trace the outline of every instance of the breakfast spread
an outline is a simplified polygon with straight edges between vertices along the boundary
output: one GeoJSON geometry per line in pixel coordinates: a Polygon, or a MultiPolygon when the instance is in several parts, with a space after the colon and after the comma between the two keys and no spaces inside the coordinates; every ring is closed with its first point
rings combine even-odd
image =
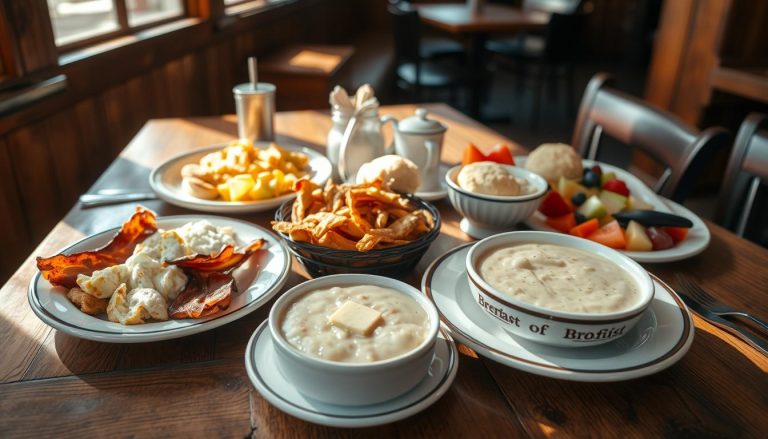
{"type": "Polygon", "coordinates": [[[289,151],[272,142],[268,148],[260,149],[246,142],[240,141],[231,144],[220,150],[207,154],[200,159],[199,163],[186,165],[181,169],[183,190],[193,197],[212,200],[219,199],[226,201],[255,201],[273,198],[291,192],[294,183],[307,174],[309,156],[300,152],[289,151]]]}
{"type": "Polygon", "coordinates": [[[346,184],[337,185],[329,181],[323,189],[311,181],[303,179],[296,184],[297,196],[292,208],[291,221],[273,221],[272,226],[275,231],[286,234],[294,241],[300,241],[335,249],[364,251],[407,244],[434,229],[434,219],[429,211],[417,209],[413,203],[399,194],[384,189],[380,181],[356,185],[346,184]]]}
{"type": "Polygon", "coordinates": [[[513,176],[504,165],[489,161],[482,161],[480,162],[474,162],[463,166],[457,177],[457,183],[461,188],[474,193],[501,196],[519,196],[532,193],[534,189],[525,179],[513,176]]]}
{"type": "Polygon", "coordinates": [[[47,258],[37,258],[37,265],[44,278],[54,285],[68,288],[67,298],[84,313],[95,315],[106,313],[108,320],[126,325],[183,318],[197,318],[215,313],[227,307],[236,288],[234,281],[230,273],[264,245],[262,240],[255,241],[239,252],[235,251],[234,231],[227,227],[218,227],[205,220],[195,221],[171,230],[158,229],[155,213],[138,207],[136,212],[109,244],[100,249],[67,255],[60,254],[47,258]]]}
{"type": "Polygon", "coordinates": [[[413,299],[394,289],[371,285],[346,286],[311,291],[290,304],[280,323],[280,328],[289,344],[298,350],[315,357],[335,362],[368,363],[397,357],[414,349],[423,343],[429,331],[429,319],[424,309],[413,299]]]}
{"type": "Polygon", "coordinates": [[[384,187],[396,192],[405,193],[415,193],[421,184],[421,179],[419,169],[412,161],[397,155],[385,155],[362,165],[359,170],[356,176],[356,181],[358,184],[373,183],[380,181],[384,187]]]}
{"type": "Polygon", "coordinates": [[[520,301],[548,309],[580,313],[609,313],[629,309],[637,303],[640,297],[638,287],[630,276],[609,260],[582,250],[550,244],[527,243],[495,249],[485,256],[479,266],[480,276],[493,287],[520,301]]]}

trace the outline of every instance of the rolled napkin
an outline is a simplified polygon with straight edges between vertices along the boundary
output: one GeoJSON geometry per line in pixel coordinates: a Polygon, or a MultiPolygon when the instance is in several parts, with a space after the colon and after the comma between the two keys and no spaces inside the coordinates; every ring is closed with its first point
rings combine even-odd
{"type": "Polygon", "coordinates": [[[358,88],[354,96],[350,97],[346,90],[342,87],[338,85],[334,87],[329,96],[329,102],[332,108],[337,108],[348,111],[358,111],[364,108],[370,108],[379,104],[372,87],[368,84],[364,84],[358,88]]]}

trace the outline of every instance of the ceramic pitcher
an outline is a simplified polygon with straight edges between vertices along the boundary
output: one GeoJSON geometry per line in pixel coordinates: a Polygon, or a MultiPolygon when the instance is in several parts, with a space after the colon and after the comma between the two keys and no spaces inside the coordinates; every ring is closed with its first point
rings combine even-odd
{"type": "Polygon", "coordinates": [[[382,123],[393,122],[394,126],[394,153],[410,160],[416,164],[420,171],[422,184],[416,192],[432,192],[441,190],[441,176],[439,170],[440,158],[444,134],[447,128],[439,122],[433,119],[429,119],[427,110],[423,108],[418,108],[414,115],[400,121],[389,115],[382,117],[382,123]]]}

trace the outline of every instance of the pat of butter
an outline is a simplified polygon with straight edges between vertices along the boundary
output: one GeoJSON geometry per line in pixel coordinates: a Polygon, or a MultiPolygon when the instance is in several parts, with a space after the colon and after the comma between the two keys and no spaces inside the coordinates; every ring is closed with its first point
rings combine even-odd
{"type": "Polygon", "coordinates": [[[335,325],[352,332],[368,336],[377,326],[383,322],[381,313],[371,308],[352,301],[347,301],[330,316],[330,322],[335,325]]]}

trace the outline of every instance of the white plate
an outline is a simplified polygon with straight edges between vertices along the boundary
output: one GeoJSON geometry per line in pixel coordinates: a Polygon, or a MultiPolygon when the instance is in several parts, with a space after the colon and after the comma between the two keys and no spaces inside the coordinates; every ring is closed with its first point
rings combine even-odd
{"type": "Polygon", "coordinates": [[[414,195],[424,200],[429,201],[436,201],[447,197],[449,188],[445,182],[445,176],[451,167],[452,166],[442,165],[442,163],[439,167],[439,172],[441,189],[437,191],[426,192],[422,191],[417,191],[414,195]]]}
{"type": "MultiPolygon", "coordinates": [[[[244,221],[213,216],[185,215],[158,218],[158,228],[169,229],[179,227],[188,222],[205,219],[217,226],[228,226],[234,228],[237,245],[243,245],[258,238],[266,239],[265,251],[260,251],[233,273],[239,292],[233,295],[231,303],[226,310],[204,318],[173,320],[135,325],[125,325],[108,321],[105,315],[101,318],[83,313],[65,297],[66,289],[53,286],[38,273],[31,280],[28,292],[28,300],[35,314],[44,322],[55,329],[76,337],[103,342],[126,343],[148,342],[181,337],[209,330],[233,321],[252,312],[268,301],[283,287],[290,270],[290,254],[282,241],[263,228],[244,221]]],[[[98,248],[109,242],[120,228],[115,228],[85,238],[60,251],[66,253],[72,253],[98,248]]]]}
{"type": "Polygon", "coordinates": [[[543,376],[584,382],[609,382],[637,378],[658,372],[674,364],[688,351],[694,337],[694,327],[687,308],[670,288],[653,276],[655,289],[654,300],[636,327],[618,340],[600,346],[577,348],[560,348],[543,345],[512,336],[478,306],[474,301],[469,288],[465,265],[466,256],[472,243],[451,250],[440,257],[427,269],[422,281],[422,290],[434,302],[443,321],[450,329],[454,339],[471,347],[479,354],[511,367],[543,376]]]}
{"type": "Polygon", "coordinates": [[[458,368],[458,354],[457,349],[450,337],[441,331],[438,336],[433,362],[425,379],[409,392],[392,400],[377,404],[364,406],[344,406],[328,404],[311,399],[301,394],[294,384],[284,378],[277,367],[272,339],[266,321],[253,333],[246,349],[245,362],[247,372],[253,384],[262,396],[283,412],[309,422],[336,427],[360,428],[394,422],[413,415],[427,408],[439,399],[448,389],[455,378],[458,368]]]}
{"type": "MultiPolygon", "coordinates": [[[[584,167],[599,164],[604,172],[615,172],[617,177],[626,183],[632,195],[651,205],[658,211],[684,216],[693,222],[693,226],[689,231],[687,238],[670,249],[646,252],[620,251],[637,262],[648,263],[657,263],[681,260],[697,255],[706,249],[710,240],[710,232],[707,226],[697,215],[681,205],[656,194],[635,176],[623,169],[599,162],[583,159],[584,167]]],[[[544,215],[538,211],[526,221],[526,225],[535,230],[561,233],[546,224],[544,215]]],[[[515,160],[518,165],[523,166],[525,162],[525,156],[516,156],[515,160]]]]}
{"type": "MultiPolygon", "coordinates": [[[[181,154],[168,160],[153,170],[149,178],[150,186],[160,199],[172,204],[189,209],[217,213],[244,213],[264,211],[276,208],[287,200],[296,196],[292,193],[266,200],[258,201],[230,202],[221,200],[207,200],[191,196],[182,189],[182,183],[181,170],[184,165],[198,162],[204,155],[224,148],[228,144],[221,144],[181,154]]],[[[281,147],[289,151],[301,152],[308,155],[312,181],[322,186],[332,174],[332,166],[329,160],[323,155],[309,148],[280,143],[281,147]]],[[[262,148],[268,147],[269,143],[259,142],[255,146],[262,148]]]]}

